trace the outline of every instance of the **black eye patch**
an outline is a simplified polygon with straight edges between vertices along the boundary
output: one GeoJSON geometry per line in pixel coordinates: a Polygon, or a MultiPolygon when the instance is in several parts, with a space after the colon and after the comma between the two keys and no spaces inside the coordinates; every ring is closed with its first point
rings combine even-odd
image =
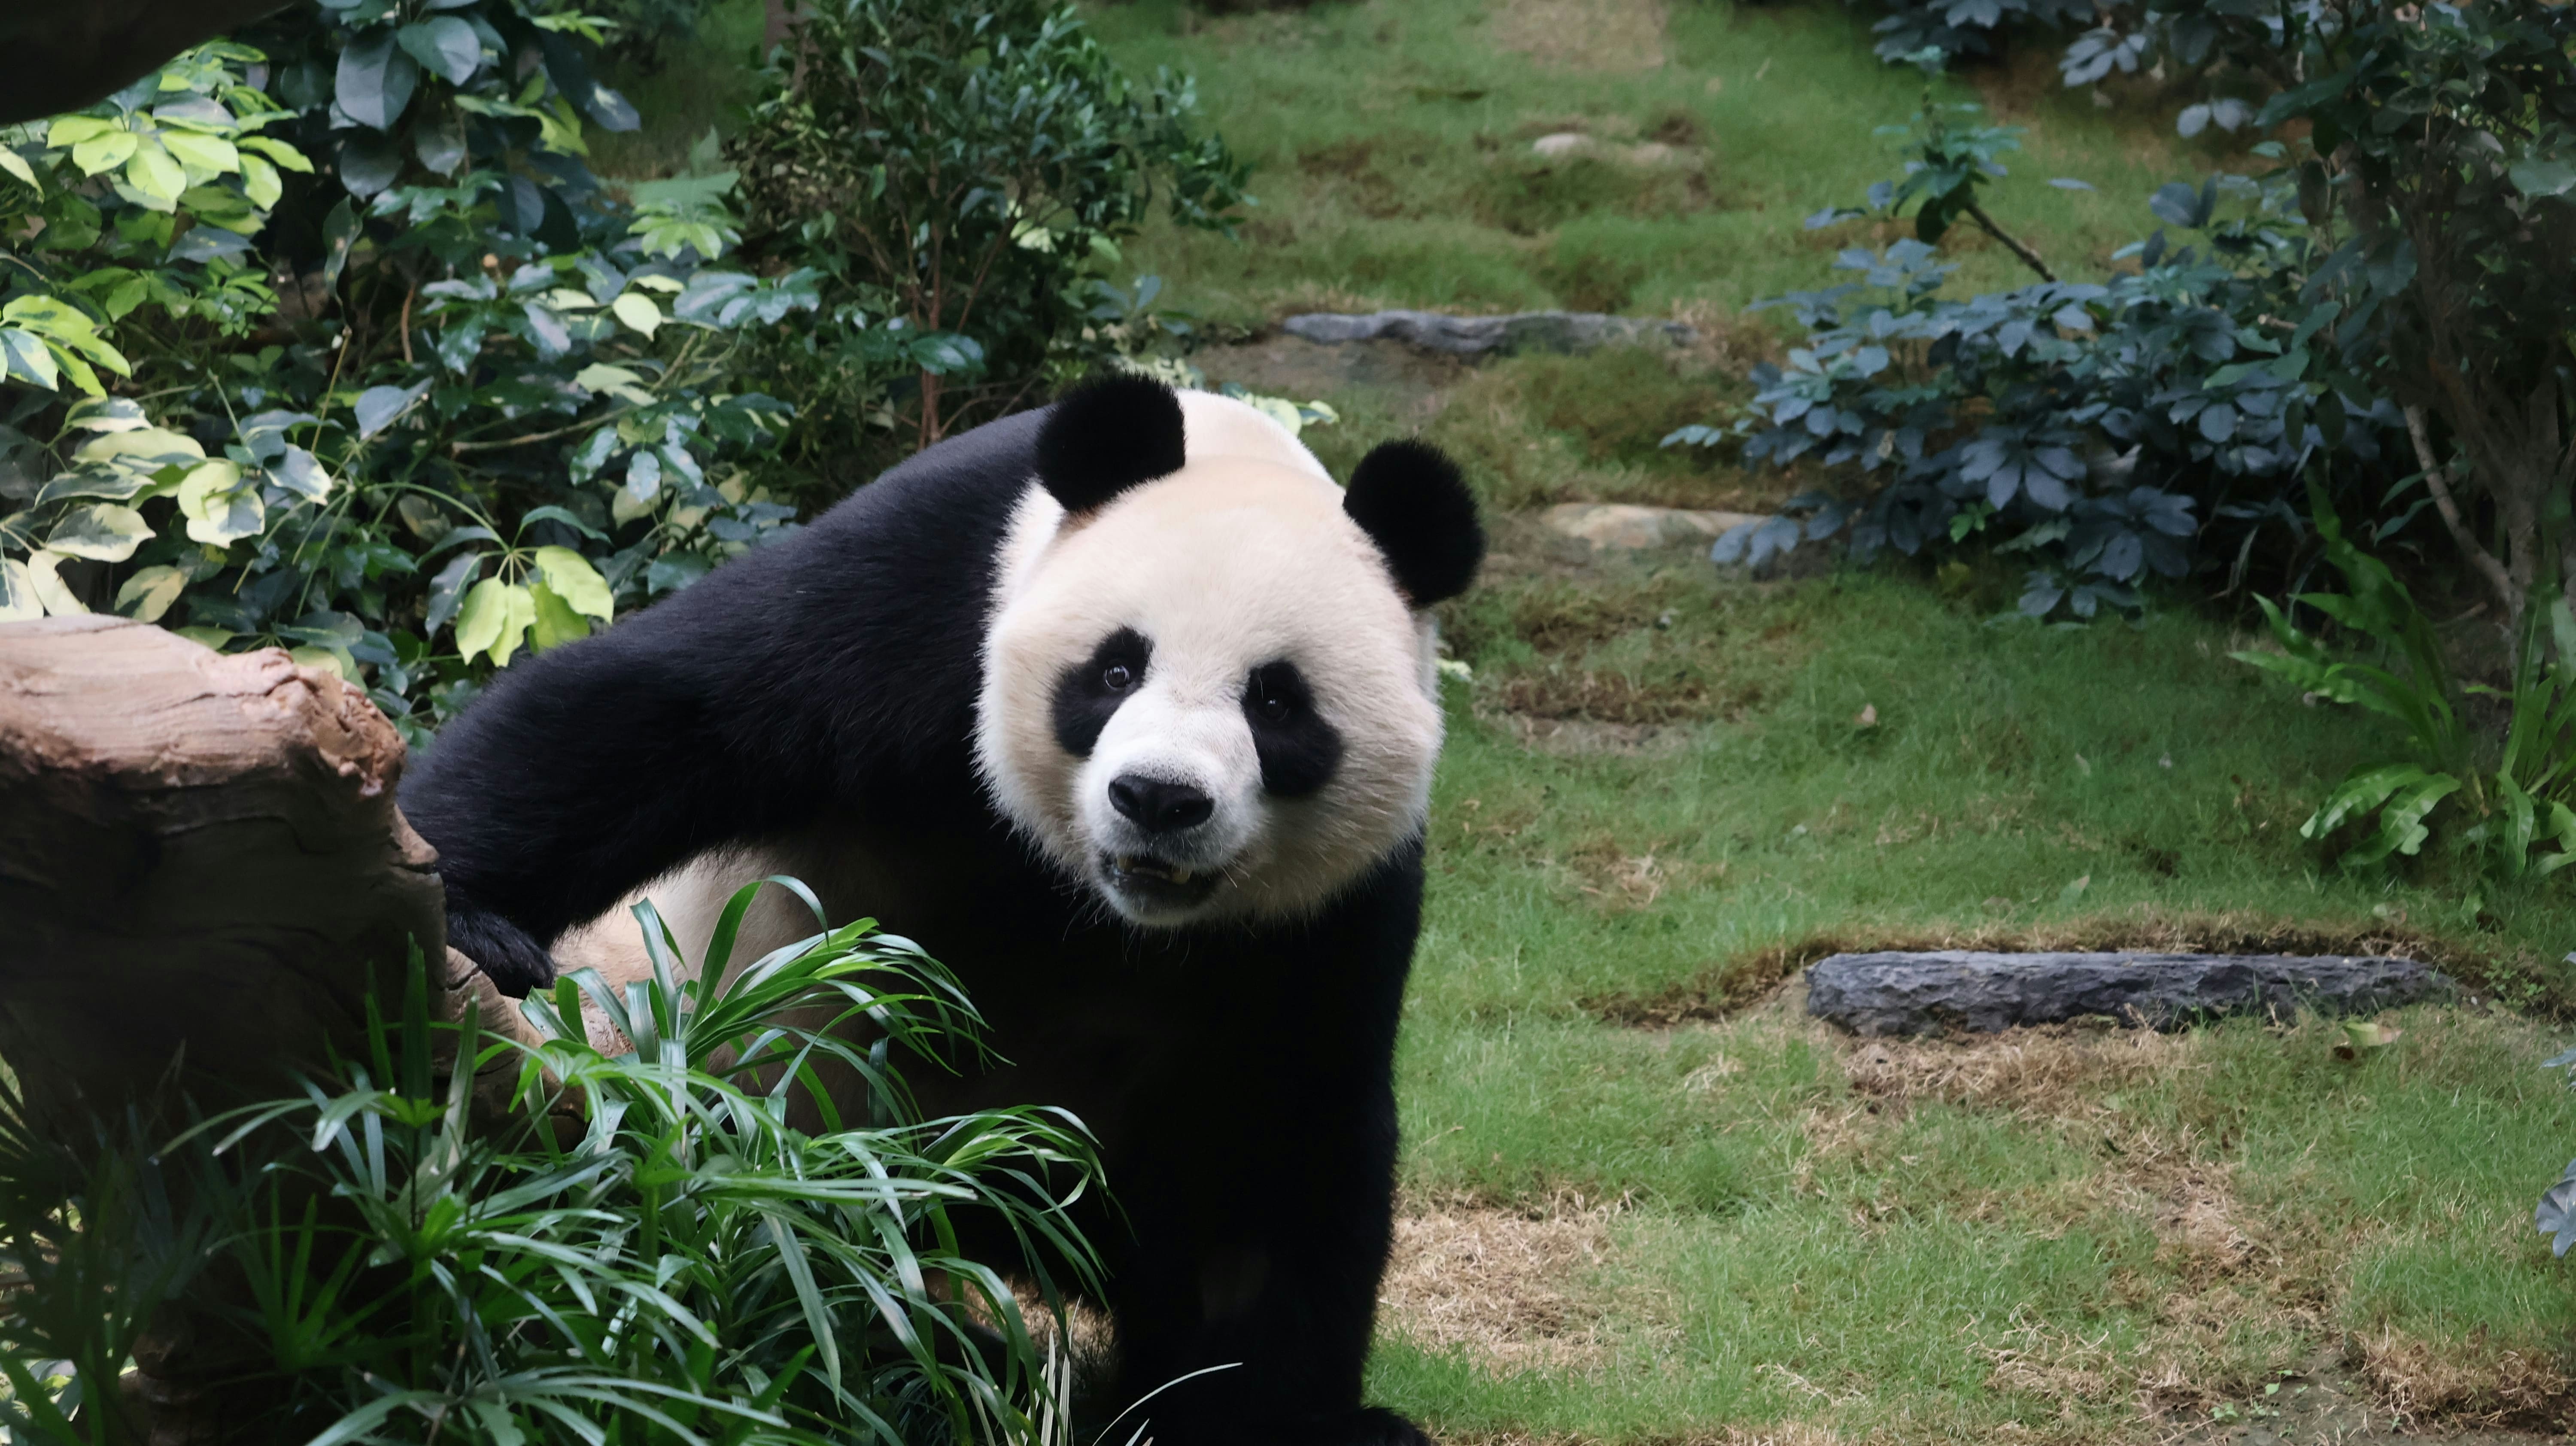
{"type": "Polygon", "coordinates": [[[1052,709],[1055,737],[1062,748],[1076,757],[1088,757],[1115,711],[1143,684],[1152,650],[1151,641],[1132,629],[1121,628],[1102,641],[1089,659],[1066,670],[1057,683],[1052,709]]]}
{"type": "Polygon", "coordinates": [[[1243,706],[1252,734],[1266,792],[1278,797],[1301,797],[1321,790],[1334,776],[1344,746],[1333,726],[1316,710],[1311,689],[1294,664],[1281,660],[1255,668],[1247,680],[1243,706]]]}

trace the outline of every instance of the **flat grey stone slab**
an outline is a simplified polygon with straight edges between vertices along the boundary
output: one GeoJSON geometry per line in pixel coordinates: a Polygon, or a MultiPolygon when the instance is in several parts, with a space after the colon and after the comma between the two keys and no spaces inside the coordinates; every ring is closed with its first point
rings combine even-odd
{"type": "Polygon", "coordinates": [[[1588,542],[1596,551],[1608,549],[1631,550],[1708,541],[1739,525],[1764,521],[1762,516],[1721,511],[1693,510],[1610,503],[1566,503],[1550,506],[1540,514],[1543,525],[1560,534],[1588,542]]]}
{"type": "Polygon", "coordinates": [[[1463,317],[1413,310],[1391,310],[1365,314],[1309,313],[1289,317],[1280,323],[1282,331],[1314,343],[1335,344],[1390,339],[1420,348],[1462,356],[1521,351],[1583,352],[1611,344],[1658,344],[1685,345],[1696,339],[1696,329],[1676,322],[1593,313],[1542,311],[1495,316],[1463,317]]]}
{"type": "Polygon", "coordinates": [[[1949,1031],[1987,1032],[2100,1015],[2164,1030],[2215,1016],[2309,1007],[2330,1014],[2370,1012],[2450,992],[2452,980],[2426,965],[2407,958],[2149,953],[2009,953],[1938,951],[1837,954],[1809,968],[1808,1012],[1860,1035],[1919,1034],[1949,1031]]]}

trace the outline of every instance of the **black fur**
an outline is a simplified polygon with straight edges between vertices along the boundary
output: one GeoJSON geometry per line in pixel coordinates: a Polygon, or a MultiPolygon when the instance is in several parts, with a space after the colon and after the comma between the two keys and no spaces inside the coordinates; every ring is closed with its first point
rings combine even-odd
{"type": "Polygon", "coordinates": [[[1089,659],[1065,672],[1051,700],[1055,741],[1071,755],[1088,758],[1117,709],[1142,685],[1150,662],[1152,642],[1130,628],[1122,628],[1105,638],[1089,659]]]}
{"type": "Polygon", "coordinates": [[[1248,680],[1243,705],[1250,726],[1266,792],[1283,797],[1304,797],[1319,791],[1332,779],[1344,750],[1339,734],[1315,709],[1310,688],[1296,666],[1283,660],[1258,667],[1248,680]]]}
{"type": "Polygon", "coordinates": [[[1093,511],[1129,488],[1180,470],[1186,460],[1184,415],[1176,394],[1165,384],[1140,376],[1109,374],[1086,382],[1065,394],[1049,411],[1037,440],[1036,473],[1069,513],[1093,511]]]}
{"type": "Polygon", "coordinates": [[[1472,582],[1484,554],[1485,542],[1474,499],[1456,465],[1434,447],[1415,441],[1392,441],[1372,449],[1357,466],[1346,491],[1345,511],[1377,544],[1399,586],[1415,607],[1426,607],[1463,593],[1472,582]]]}
{"type": "MultiPolygon", "coordinates": [[[[1375,1295],[1389,1245],[1397,1136],[1391,1060],[1424,879],[1418,839],[1310,918],[1278,926],[1153,933],[1126,928],[1046,866],[992,809],[972,768],[971,741],[994,554],[1052,419],[1032,412],[981,427],[910,459],[806,528],[593,637],[516,665],[446,730],[404,784],[403,810],[440,852],[453,940],[522,988],[551,974],[539,947],[687,857],[727,840],[787,840],[870,860],[866,898],[813,878],[835,920],[873,914],[954,966],[987,1019],[996,1065],[962,1078],[924,1067],[911,1081],[932,1114],[1038,1101],[1068,1106],[1099,1135],[1116,1204],[1091,1191],[1076,1218],[1103,1255],[1123,1374],[1102,1417],[1187,1372],[1236,1362],[1158,1395],[1125,1421],[1167,1446],[1423,1446],[1408,1422],[1359,1405],[1375,1295]]],[[[1020,1247],[1005,1231],[982,1245],[1004,1260],[1020,1247]]]]}

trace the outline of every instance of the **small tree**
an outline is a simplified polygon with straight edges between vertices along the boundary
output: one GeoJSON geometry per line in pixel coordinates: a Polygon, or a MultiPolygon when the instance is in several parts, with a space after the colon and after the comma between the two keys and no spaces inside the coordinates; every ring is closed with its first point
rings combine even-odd
{"type": "Polygon", "coordinates": [[[2576,555],[2561,544],[2576,465],[2569,341],[2576,332],[2576,291],[2565,283],[2576,239],[2576,9],[2563,5],[2401,5],[2382,0],[2344,0],[2292,15],[2290,37],[2314,79],[2274,96],[2258,119],[2267,126],[2305,120],[2314,154],[2299,165],[2302,199],[2314,220],[2337,219],[2350,237],[2317,272],[2309,299],[2336,326],[2378,331],[2379,384],[2402,405],[2422,476],[2448,533],[2502,606],[2512,635],[2537,589],[2576,585],[2576,555]]]}
{"type": "Polygon", "coordinates": [[[1143,220],[1157,188],[1182,223],[1220,227],[1241,200],[1246,170],[1216,137],[1191,134],[1196,98],[1190,83],[1160,73],[1150,86],[1129,82],[1059,0],[1004,0],[975,8],[901,0],[846,0],[797,15],[792,40],[774,52],[766,97],[730,153],[741,170],[752,248],[825,268],[841,283],[826,302],[895,316],[918,341],[918,436],[925,446],[953,428],[959,409],[942,401],[950,377],[982,369],[997,407],[1020,399],[1037,380],[1056,337],[1079,332],[1086,305],[1081,273],[1143,220]]]}

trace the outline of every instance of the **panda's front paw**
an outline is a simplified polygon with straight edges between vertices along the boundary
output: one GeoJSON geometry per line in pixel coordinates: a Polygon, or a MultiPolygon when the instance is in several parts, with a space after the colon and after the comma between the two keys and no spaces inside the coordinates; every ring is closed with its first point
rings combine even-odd
{"type": "Polygon", "coordinates": [[[472,960],[504,996],[523,999],[533,991],[551,987],[557,974],[551,955],[520,927],[499,915],[471,909],[452,910],[448,916],[448,944],[472,960]]]}

